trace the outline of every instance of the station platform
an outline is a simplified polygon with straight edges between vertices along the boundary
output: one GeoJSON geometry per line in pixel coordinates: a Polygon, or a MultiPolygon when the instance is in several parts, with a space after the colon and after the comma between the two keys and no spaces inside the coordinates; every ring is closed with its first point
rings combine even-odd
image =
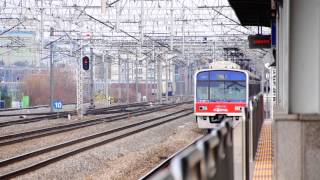
{"type": "Polygon", "coordinates": [[[272,132],[272,120],[265,120],[262,127],[257,150],[256,156],[254,161],[254,165],[253,180],[272,180],[273,178],[273,171],[274,165],[273,167],[274,159],[273,147],[272,132]]]}

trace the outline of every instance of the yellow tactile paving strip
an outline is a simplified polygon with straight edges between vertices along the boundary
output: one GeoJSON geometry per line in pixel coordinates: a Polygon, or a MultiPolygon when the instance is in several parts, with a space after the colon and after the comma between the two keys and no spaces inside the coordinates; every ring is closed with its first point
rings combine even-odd
{"type": "Polygon", "coordinates": [[[272,135],[272,130],[271,132],[272,126],[271,121],[267,120],[269,121],[265,121],[262,127],[261,133],[259,141],[258,148],[255,159],[255,164],[253,176],[253,180],[272,180],[273,172],[273,156],[272,135]]]}

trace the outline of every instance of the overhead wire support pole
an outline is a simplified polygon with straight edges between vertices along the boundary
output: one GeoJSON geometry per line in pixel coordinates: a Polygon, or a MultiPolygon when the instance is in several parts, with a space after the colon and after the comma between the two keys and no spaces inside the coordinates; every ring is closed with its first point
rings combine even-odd
{"type": "Polygon", "coordinates": [[[116,27],[115,28],[118,33],[119,29],[119,20],[120,22],[119,17],[120,9],[120,5],[118,2],[116,5],[116,27]]]}
{"type": "Polygon", "coordinates": [[[146,70],[145,75],[145,92],[146,100],[147,102],[149,98],[148,97],[149,92],[148,83],[148,74],[149,70],[148,72],[149,61],[147,60],[150,58],[146,58],[146,63],[145,72],[146,70]]]}
{"type": "Polygon", "coordinates": [[[130,86],[129,82],[130,84],[129,73],[129,56],[127,53],[126,58],[126,65],[125,67],[126,71],[125,75],[126,73],[126,94],[127,92],[126,103],[129,104],[130,102],[130,86]]]}
{"type": "Polygon", "coordinates": [[[118,47],[118,56],[117,54],[118,62],[118,103],[123,100],[121,100],[122,98],[122,94],[121,79],[121,66],[120,51],[120,47],[118,47]]]}
{"type": "MultiPolygon", "coordinates": [[[[139,61],[141,60],[142,56],[142,48],[144,41],[143,36],[144,38],[144,32],[143,34],[144,26],[144,2],[145,1],[141,0],[141,7],[140,22],[140,29],[139,27],[140,33],[140,40],[139,55],[139,61]]],[[[146,66],[146,75],[145,79],[146,93],[146,99],[147,97],[147,77],[148,67],[146,66]]],[[[146,59],[146,65],[148,64],[148,59],[146,59]]]]}
{"type": "Polygon", "coordinates": [[[94,58],[93,49],[94,48],[90,47],[90,62],[89,60],[90,66],[90,108],[94,108],[95,107],[94,102],[93,96],[94,94],[94,72],[93,74],[94,66],[93,68],[94,62],[93,64],[94,58]]]}
{"type": "Polygon", "coordinates": [[[158,58],[157,61],[157,77],[158,75],[157,80],[158,80],[157,85],[157,98],[160,103],[161,105],[162,103],[162,76],[161,72],[162,66],[161,67],[162,63],[160,58],[158,58]]]}
{"type": "Polygon", "coordinates": [[[143,57],[142,56],[142,52],[143,40],[144,35],[143,31],[144,19],[144,5],[143,0],[141,0],[141,7],[140,22],[139,26],[140,36],[140,44],[139,42],[140,46],[139,53],[139,58],[143,57]]]}
{"type": "Polygon", "coordinates": [[[176,78],[175,69],[175,65],[173,61],[174,60],[170,61],[169,62],[169,79],[173,79],[171,81],[171,90],[172,94],[171,103],[174,103],[175,102],[176,86],[176,78]]]}
{"type": "MultiPolygon", "coordinates": [[[[83,87],[82,76],[83,76],[81,64],[82,64],[80,59],[82,58],[83,54],[83,49],[82,40],[80,40],[80,57],[76,58],[77,62],[77,104],[76,106],[78,117],[82,118],[83,114],[82,109],[83,111],[83,87]]],[[[81,36],[79,35],[78,35],[79,37],[81,36]]]]}
{"type": "Polygon", "coordinates": [[[213,42],[213,53],[212,51],[213,55],[212,53],[213,57],[213,61],[216,61],[216,44],[217,43],[213,42]]]}
{"type": "Polygon", "coordinates": [[[170,13],[171,13],[170,22],[171,23],[170,26],[171,26],[170,31],[171,29],[170,36],[170,50],[173,51],[173,42],[174,28],[174,19],[173,10],[174,12],[173,7],[173,0],[171,0],[171,4],[170,13]]]}
{"type": "MultiPolygon", "coordinates": [[[[182,53],[183,61],[187,60],[186,59],[185,52],[185,8],[183,3],[182,20],[183,20],[182,25],[182,53]]],[[[187,66],[183,69],[185,69],[184,80],[184,95],[187,95],[188,93],[188,66],[187,66]]]]}
{"type": "Polygon", "coordinates": [[[190,51],[188,51],[187,58],[187,68],[188,66],[187,77],[188,81],[187,85],[187,89],[188,95],[191,95],[192,91],[192,77],[191,79],[192,75],[191,76],[192,71],[190,70],[192,70],[190,66],[190,51]]]}
{"type": "Polygon", "coordinates": [[[102,56],[102,60],[104,63],[104,67],[105,71],[104,71],[105,87],[105,97],[107,102],[106,104],[107,108],[110,104],[109,95],[109,87],[108,82],[109,78],[108,73],[109,75],[109,65],[108,60],[105,59],[108,59],[104,56],[106,56],[106,52],[103,52],[102,56]]]}
{"type": "Polygon", "coordinates": [[[40,72],[40,68],[41,62],[43,58],[43,55],[44,51],[43,53],[44,41],[44,32],[43,34],[44,29],[43,14],[44,9],[43,2],[45,0],[41,0],[41,9],[40,24],[40,47],[39,51],[40,55],[38,65],[38,69],[40,72]]]}
{"type": "Polygon", "coordinates": [[[168,62],[168,58],[166,56],[165,65],[165,71],[166,69],[165,74],[165,82],[166,86],[165,90],[166,94],[165,95],[166,99],[166,103],[168,103],[168,72],[169,74],[168,70],[169,66],[168,62]]]}
{"type": "Polygon", "coordinates": [[[139,94],[140,96],[139,92],[139,89],[138,84],[139,86],[138,79],[138,49],[136,49],[135,64],[135,84],[136,100],[138,102],[140,102],[140,99],[139,94]]]}
{"type": "MultiPolygon", "coordinates": [[[[152,90],[153,89],[155,82],[155,77],[156,79],[155,72],[156,72],[155,67],[156,69],[155,64],[156,64],[155,59],[155,45],[153,41],[152,43],[152,59],[153,65],[154,77],[154,81],[151,86],[152,90]]],[[[155,91],[151,92],[154,93],[154,92],[155,91]]]]}
{"type": "MultiPolygon", "coordinates": [[[[54,72],[53,54],[54,56],[53,51],[53,43],[50,43],[50,79],[49,77],[50,81],[50,103],[49,101],[50,108],[50,112],[53,112],[53,104],[52,106],[54,95],[54,74],[53,70],[54,72]]],[[[50,37],[52,37],[54,32],[54,30],[51,26],[50,31],[50,37]]]]}

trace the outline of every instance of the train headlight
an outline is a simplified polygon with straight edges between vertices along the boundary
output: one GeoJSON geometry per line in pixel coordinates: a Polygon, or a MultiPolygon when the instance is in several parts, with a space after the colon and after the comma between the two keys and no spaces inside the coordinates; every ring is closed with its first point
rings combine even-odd
{"type": "Polygon", "coordinates": [[[206,111],[208,109],[207,106],[199,106],[199,110],[203,110],[206,111]]]}
{"type": "Polygon", "coordinates": [[[235,106],[235,110],[240,111],[241,111],[242,107],[243,106],[235,106]]]}

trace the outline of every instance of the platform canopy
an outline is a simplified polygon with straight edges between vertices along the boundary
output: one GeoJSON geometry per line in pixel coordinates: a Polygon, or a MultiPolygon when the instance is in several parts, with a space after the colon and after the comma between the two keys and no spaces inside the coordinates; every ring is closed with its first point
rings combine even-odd
{"type": "Polygon", "coordinates": [[[263,26],[270,27],[271,25],[271,21],[270,23],[271,17],[271,1],[269,0],[228,0],[231,6],[234,10],[238,18],[243,26],[263,26]]]}

